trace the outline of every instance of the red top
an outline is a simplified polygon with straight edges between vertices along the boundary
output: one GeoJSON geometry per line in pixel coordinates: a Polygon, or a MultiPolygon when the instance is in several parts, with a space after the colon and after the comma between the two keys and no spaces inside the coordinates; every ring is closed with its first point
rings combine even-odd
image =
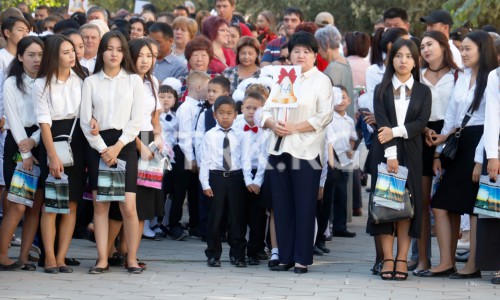
{"type": "Polygon", "coordinates": [[[239,24],[241,32],[241,36],[253,36],[251,31],[250,30],[244,23],[240,22],[239,24]]]}
{"type": "Polygon", "coordinates": [[[316,66],[322,73],[325,70],[329,63],[323,58],[318,53],[317,58],[317,66],[316,66]]]}
{"type": "Polygon", "coordinates": [[[234,67],[236,64],[236,54],[231,50],[232,49],[226,48],[221,49],[223,50],[224,56],[226,60],[226,64],[225,64],[216,57],[214,56],[212,60],[210,62],[208,67],[212,72],[221,74],[226,68],[230,67],[234,67]]]}

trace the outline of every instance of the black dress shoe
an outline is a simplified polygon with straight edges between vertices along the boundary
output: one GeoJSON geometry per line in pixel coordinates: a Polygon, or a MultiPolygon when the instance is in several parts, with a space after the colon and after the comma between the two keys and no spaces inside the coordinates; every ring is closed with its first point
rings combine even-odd
{"type": "Polygon", "coordinates": [[[238,259],[236,260],[234,265],[239,268],[246,268],[247,266],[247,264],[245,260],[243,259],[238,259]]]}
{"type": "Polygon", "coordinates": [[[73,258],[65,258],[65,264],[68,266],[79,266],[80,264],[81,263],[77,260],[73,258]]]}
{"type": "Polygon", "coordinates": [[[348,230],[343,230],[345,231],[334,231],[333,234],[334,237],[346,237],[351,238],[356,236],[356,233],[347,231],[348,230]]]}
{"type": "Polygon", "coordinates": [[[69,266],[60,266],[59,268],[59,272],[62,273],[73,273],[73,269],[69,266]]]}
{"type": "Polygon", "coordinates": [[[54,267],[50,268],[44,268],[44,272],[50,274],[58,274],[59,272],[59,268],[57,267],[54,267]]]}
{"type": "Polygon", "coordinates": [[[143,268],[139,267],[131,267],[127,268],[127,271],[132,274],[142,274],[144,270],[143,268]]]}
{"type": "Polygon", "coordinates": [[[276,266],[280,265],[279,264],[279,260],[277,259],[272,259],[268,261],[268,267],[270,268],[276,266]]]}
{"type": "Polygon", "coordinates": [[[269,255],[263,250],[259,252],[257,256],[258,259],[261,260],[267,260],[269,257],[269,255]]]}
{"type": "Polygon", "coordinates": [[[10,271],[19,269],[23,267],[25,265],[17,261],[9,265],[6,265],[0,264],[0,271],[10,271]]]}
{"type": "Polygon", "coordinates": [[[235,265],[237,260],[234,256],[230,256],[230,263],[233,265],[235,265]]]}
{"type": "Polygon", "coordinates": [[[492,284],[500,284],[500,276],[496,276],[492,278],[491,281],[492,284]]]}
{"type": "Polygon", "coordinates": [[[321,256],[325,253],[316,246],[313,246],[313,254],[319,256],[321,256]]]}
{"type": "Polygon", "coordinates": [[[443,271],[437,272],[433,272],[429,270],[431,269],[421,271],[417,273],[417,276],[420,277],[447,277],[456,272],[456,271],[455,267],[452,267],[448,269],[443,271]]]}
{"type": "Polygon", "coordinates": [[[212,267],[220,267],[221,265],[219,259],[212,258],[208,258],[210,259],[207,259],[207,266],[212,267]]]}
{"type": "Polygon", "coordinates": [[[257,258],[253,257],[249,257],[248,260],[248,265],[260,265],[260,260],[257,258]]]}
{"type": "Polygon", "coordinates": [[[306,267],[294,267],[294,273],[299,274],[304,274],[308,272],[308,268],[306,267]]]}
{"type": "Polygon", "coordinates": [[[375,276],[379,275],[380,272],[382,268],[382,262],[375,262],[375,263],[370,271],[372,272],[372,275],[377,275],[375,276]]]}
{"type": "Polygon", "coordinates": [[[109,271],[109,265],[105,267],[104,268],[95,266],[92,266],[89,270],[89,274],[101,274],[105,272],[109,271]]]}
{"type": "Polygon", "coordinates": [[[330,249],[325,246],[325,244],[319,244],[315,246],[325,253],[330,253],[330,249]]]}
{"type": "Polygon", "coordinates": [[[479,270],[476,271],[472,273],[466,274],[464,274],[456,272],[450,275],[449,278],[452,279],[466,279],[481,278],[481,271],[479,270]]]}
{"type": "Polygon", "coordinates": [[[272,271],[287,271],[293,267],[294,267],[294,263],[288,263],[290,264],[280,265],[275,266],[268,268],[272,271]]]}

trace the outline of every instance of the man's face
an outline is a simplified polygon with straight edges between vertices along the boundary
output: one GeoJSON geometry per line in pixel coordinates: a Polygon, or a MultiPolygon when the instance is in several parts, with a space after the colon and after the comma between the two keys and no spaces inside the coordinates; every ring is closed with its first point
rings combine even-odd
{"type": "Polygon", "coordinates": [[[437,31],[441,32],[447,36],[448,38],[449,36],[449,25],[441,23],[442,22],[439,22],[431,24],[428,23],[426,28],[428,32],[429,31],[437,31]]]}
{"type": "Polygon", "coordinates": [[[85,49],[84,48],[85,56],[88,57],[92,57],[96,55],[98,50],[98,46],[100,41],[100,35],[98,31],[98,30],[90,28],[86,29],[80,30],[84,41],[84,45],[85,49]]]}
{"type": "Polygon", "coordinates": [[[218,16],[230,21],[233,15],[235,8],[234,6],[231,6],[230,2],[227,0],[216,0],[216,2],[215,6],[218,16]]]}
{"type": "Polygon", "coordinates": [[[188,16],[187,12],[183,9],[174,9],[173,14],[177,17],[181,16],[188,17],[188,16]]]}
{"type": "Polygon", "coordinates": [[[409,29],[410,24],[404,21],[399,17],[395,18],[390,18],[384,19],[384,26],[387,28],[400,28],[404,29],[408,31],[409,29]]]}
{"type": "Polygon", "coordinates": [[[34,16],[35,21],[43,20],[44,19],[49,16],[49,13],[47,9],[43,8],[41,9],[37,9],[35,12],[35,18],[34,16]]]}
{"type": "Polygon", "coordinates": [[[283,21],[285,29],[285,33],[287,37],[289,37],[294,33],[295,29],[301,22],[299,16],[295,14],[288,14],[290,15],[285,15],[283,21]]]}
{"type": "Polygon", "coordinates": [[[171,47],[173,42],[173,38],[165,38],[161,31],[157,31],[159,32],[150,32],[149,37],[156,41],[156,42],[159,46],[158,53],[158,59],[162,59],[166,56],[171,52],[171,47]]]}
{"type": "Polygon", "coordinates": [[[106,21],[104,15],[101,11],[95,11],[91,13],[90,13],[87,18],[87,22],[94,20],[99,19],[105,22],[106,24],[106,21]]]}

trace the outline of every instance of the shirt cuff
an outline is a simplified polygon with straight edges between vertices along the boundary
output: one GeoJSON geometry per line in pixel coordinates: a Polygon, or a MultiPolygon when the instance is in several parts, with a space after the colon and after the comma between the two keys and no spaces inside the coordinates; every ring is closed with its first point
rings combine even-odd
{"type": "Polygon", "coordinates": [[[244,181],[245,181],[245,185],[248,186],[252,184],[253,184],[253,179],[249,176],[245,176],[244,181]]]}
{"type": "Polygon", "coordinates": [[[405,126],[399,126],[392,128],[393,137],[407,138],[407,132],[405,126]]]}
{"type": "Polygon", "coordinates": [[[397,146],[392,146],[385,149],[385,153],[384,157],[388,159],[397,159],[397,146]]]}
{"type": "Polygon", "coordinates": [[[497,151],[493,151],[495,152],[486,152],[487,159],[491,159],[500,158],[499,156],[499,152],[497,151]]]}
{"type": "Polygon", "coordinates": [[[32,157],[32,155],[31,150],[30,152],[22,153],[21,154],[22,159],[26,159],[32,157]]]}
{"type": "Polygon", "coordinates": [[[208,181],[206,182],[201,182],[201,184],[203,191],[209,189],[211,189],[209,182],[208,181]]]}

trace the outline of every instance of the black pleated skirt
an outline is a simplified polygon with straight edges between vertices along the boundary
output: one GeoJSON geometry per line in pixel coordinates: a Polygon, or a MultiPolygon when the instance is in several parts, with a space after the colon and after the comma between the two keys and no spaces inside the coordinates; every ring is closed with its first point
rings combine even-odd
{"type": "MultiPolygon", "coordinates": [[[[64,167],[64,173],[68,176],[69,188],[69,197],[70,201],[80,201],[83,196],[83,189],[85,184],[86,176],[85,170],[87,161],[86,150],[88,150],[89,146],[81,128],[79,120],[77,120],[72,137],[71,147],[73,155],[74,165],[70,167],[64,167]]],[[[69,135],[75,119],[66,119],[64,120],[57,120],[52,122],[51,131],[54,141],[60,140],[54,138],[60,135],[69,135]]],[[[40,180],[43,188],[49,173],[49,169],[47,163],[47,152],[42,140],[40,146],[40,155],[39,159],[41,172],[40,180]]]]}

